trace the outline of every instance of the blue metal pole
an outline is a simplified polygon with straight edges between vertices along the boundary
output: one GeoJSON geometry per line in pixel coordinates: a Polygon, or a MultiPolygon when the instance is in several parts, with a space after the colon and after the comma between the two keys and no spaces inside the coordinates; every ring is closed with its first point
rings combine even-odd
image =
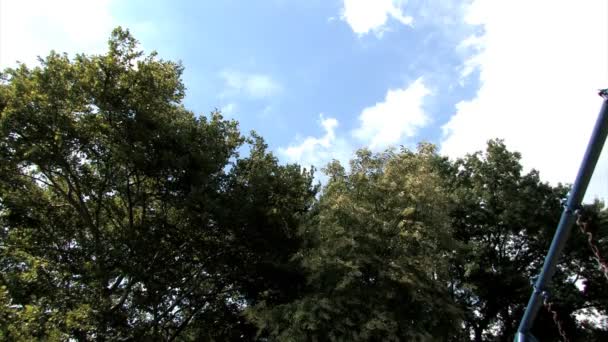
{"type": "Polygon", "coordinates": [[[598,160],[608,133],[608,100],[605,100],[602,106],[575,181],[569,195],[562,214],[549,250],[546,256],[542,270],[534,286],[532,294],[521,322],[519,326],[515,341],[520,342],[526,342],[537,341],[530,333],[532,327],[539,310],[543,303],[543,292],[546,291],[555,272],[558,260],[564,248],[572,227],[576,219],[575,212],[580,208],[581,203],[598,160]]]}

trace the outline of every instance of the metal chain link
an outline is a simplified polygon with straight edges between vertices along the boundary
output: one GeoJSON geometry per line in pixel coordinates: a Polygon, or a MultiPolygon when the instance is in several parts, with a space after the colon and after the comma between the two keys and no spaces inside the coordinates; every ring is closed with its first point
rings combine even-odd
{"type": "Polygon", "coordinates": [[[563,341],[564,342],[570,342],[570,341],[567,336],[563,327],[562,323],[556,310],[553,309],[552,304],[549,300],[549,296],[548,295],[545,291],[543,294],[544,299],[543,302],[544,306],[547,310],[552,316],[554,322],[557,327],[560,336],[563,341]]]}
{"type": "Polygon", "coordinates": [[[600,250],[595,241],[593,233],[589,227],[589,220],[583,219],[583,215],[580,210],[577,213],[577,219],[576,223],[579,228],[587,237],[587,242],[604,276],[608,281],[608,264],[605,259],[601,256],[600,250]]]}

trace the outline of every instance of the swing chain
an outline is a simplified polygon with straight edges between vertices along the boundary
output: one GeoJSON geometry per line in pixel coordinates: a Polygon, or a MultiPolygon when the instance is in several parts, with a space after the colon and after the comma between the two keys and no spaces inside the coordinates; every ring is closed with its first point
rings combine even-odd
{"type": "Polygon", "coordinates": [[[568,342],[570,341],[567,336],[563,327],[562,323],[560,319],[557,311],[553,309],[553,304],[549,299],[550,296],[547,290],[542,292],[544,306],[551,315],[554,322],[557,327],[560,336],[563,342],[568,342]]]}
{"type": "Polygon", "coordinates": [[[601,256],[600,250],[595,241],[593,233],[590,227],[590,222],[588,218],[584,213],[582,209],[576,210],[577,218],[576,223],[579,228],[581,232],[587,236],[587,242],[604,276],[608,281],[608,264],[605,259],[601,256]]]}

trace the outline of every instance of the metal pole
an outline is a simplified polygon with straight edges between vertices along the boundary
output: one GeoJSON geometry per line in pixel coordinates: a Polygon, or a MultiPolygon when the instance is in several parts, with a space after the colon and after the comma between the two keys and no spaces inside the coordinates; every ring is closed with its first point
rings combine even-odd
{"type": "Polygon", "coordinates": [[[576,178],[565,206],[549,250],[546,256],[542,270],[534,286],[532,294],[521,322],[519,326],[515,341],[520,342],[536,341],[530,333],[534,321],[543,302],[542,295],[549,285],[552,277],[555,272],[558,260],[564,248],[575,220],[575,213],[580,207],[581,203],[598,160],[608,133],[608,100],[605,99],[598,117],[588,145],[576,178]]]}

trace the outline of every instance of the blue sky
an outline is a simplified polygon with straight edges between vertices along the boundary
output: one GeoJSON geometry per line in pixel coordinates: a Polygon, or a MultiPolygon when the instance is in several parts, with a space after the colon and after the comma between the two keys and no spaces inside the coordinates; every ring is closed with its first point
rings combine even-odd
{"type": "MultiPolygon", "coordinates": [[[[421,140],[436,143],[442,153],[454,158],[483,148],[488,138],[503,137],[510,147],[523,153],[524,166],[540,169],[542,178],[553,183],[572,181],[601,102],[594,90],[608,84],[608,4],[604,1],[517,1],[501,2],[478,0],[457,1],[391,0],[283,0],[167,1],[57,0],[52,2],[28,0],[0,0],[0,67],[11,66],[16,58],[30,64],[53,48],[59,51],[96,53],[103,52],[110,30],[119,24],[130,29],[146,51],[157,50],[162,58],[182,61],[185,67],[184,79],[187,89],[186,107],[198,113],[207,113],[216,108],[240,122],[243,131],[255,130],[263,135],[280,160],[321,167],[333,158],[346,162],[356,148],[367,146],[375,150],[401,145],[412,147],[421,140]]],[[[590,193],[603,196],[608,193],[608,159],[604,156],[590,193]]]]}
{"type": "MultiPolygon", "coordinates": [[[[158,50],[163,57],[182,60],[186,68],[184,78],[188,89],[187,106],[198,112],[207,112],[216,106],[239,121],[245,131],[256,129],[276,148],[297,143],[306,136],[318,134],[320,130],[320,114],[337,120],[336,135],[347,135],[358,127],[357,115],[365,108],[383,100],[388,90],[402,88],[424,76],[424,84],[434,95],[445,96],[440,102],[428,97],[423,104],[433,117],[436,125],[444,124],[449,117],[442,114],[457,101],[473,95],[476,82],[467,82],[464,86],[452,84],[466,55],[455,48],[475,29],[461,24],[454,25],[459,34],[448,34],[447,28],[420,21],[419,28],[407,26],[392,18],[386,21],[386,30],[382,35],[371,33],[359,36],[340,16],[343,4],[339,1],[262,1],[184,2],[178,3],[135,1],[127,5],[117,4],[113,10],[126,22],[140,21],[154,23],[154,28],[136,34],[145,45],[158,50]]],[[[440,131],[432,128],[424,130],[424,139],[438,140],[440,131]]],[[[417,141],[404,136],[393,143],[411,143],[417,141]]],[[[355,146],[369,145],[366,140],[350,142],[355,146]]]]}

